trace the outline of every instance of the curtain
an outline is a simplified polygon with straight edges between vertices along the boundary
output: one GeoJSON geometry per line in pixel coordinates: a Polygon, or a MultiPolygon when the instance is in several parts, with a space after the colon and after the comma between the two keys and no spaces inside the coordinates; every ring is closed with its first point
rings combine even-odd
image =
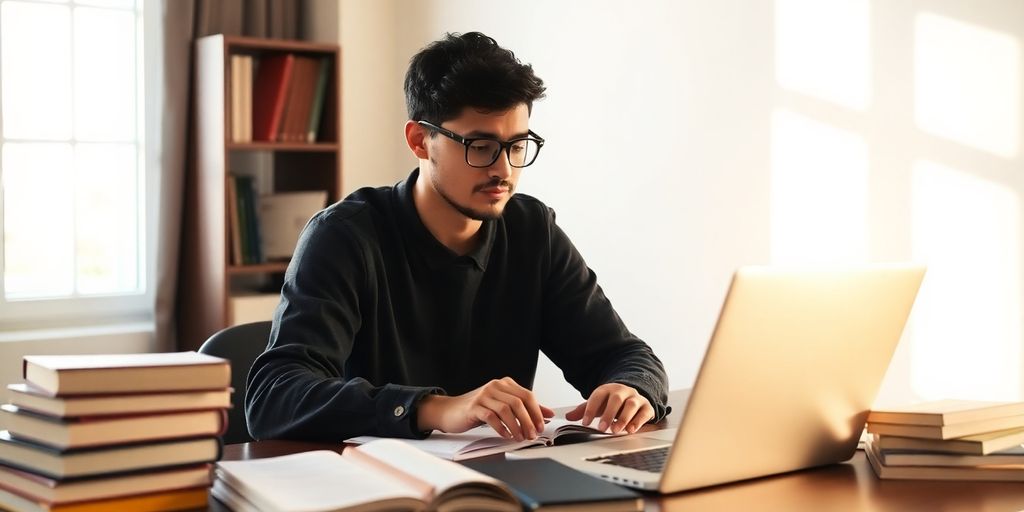
{"type": "Polygon", "coordinates": [[[180,249],[184,196],[189,167],[192,163],[191,107],[192,95],[192,42],[196,38],[217,33],[283,39],[296,39],[300,38],[301,0],[159,0],[161,49],[161,84],[154,104],[160,114],[159,157],[158,202],[158,233],[155,280],[155,345],[157,350],[173,350],[182,345],[176,338],[175,329],[179,288],[180,249]]]}

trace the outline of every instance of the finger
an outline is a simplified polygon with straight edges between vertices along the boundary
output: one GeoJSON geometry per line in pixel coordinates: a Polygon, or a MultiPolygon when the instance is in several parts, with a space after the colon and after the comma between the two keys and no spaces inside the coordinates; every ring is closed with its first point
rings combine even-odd
{"type": "Polygon", "coordinates": [[[608,394],[606,390],[598,389],[588,398],[582,422],[583,426],[588,426],[604,407],[608,394]]]}
{"type": "Polygon", "coordinates": [[[644,400],[639,397],[634,396],[626,399],[618,413],[612,426],[612,434],[618,434],[623,432],[628,424],[635,416],[644,404],[644,400]]]}
{"type": "Polygon", "coordinates": [[[532,391],[520,385],[514,379],[506,377],[500,380],[503,384],[502,389],[506,392],[517,397],[523,404],[528,414],[527,421],[531,422],[537,432],[544,429],[544,416],[541,410],[541,407],[532,391]]]}
{"type": "Polygon", "coordinates": [[[614,419],[616,418],[624,402],[624,397],[619,393],[613,393],[609,394],[602,414],[598,426],[598,430],[605,431],[611,427],[614,419]]]}
{"type": "Polygon", "coordinates": [[[635,433],[645,424],[654,418],[654,409],[649,403],[645,403],[629,423],[627,424],[626,429],[629,433],[635,433]]]}
{"type": "Polygon", "coordinates": [[[555,416],[555,411],[549,408],[542,405],[540,405],[541,412],[544,417],[545,418],[551,418],[555,416]]]}
{"type": "Polygon", "coordinates": [[[502,423],[498,415],[494,411],[480,406],[479,412],[474,415],[479,420],[487,424],[502,437],[508,439],[513,439],[512,435],[502,423]]]}
{"type": "MultiPolygon", "coordinates": [[[[529,439],[536,439],[538,430],[525,404],[519,397],[509,394],[500,394],[494,397],[509,406],[515,419],[519,424],[525,437],[529,439]]],[[[543,430],[543,422],[540,429],[543,430]]]]}
{"type": "Polygon", "coordinates": [[[516,419],[511,407],[506,403],[491,396],[480,402],[482,406],[496,413],[500,420],[512,435],[513,439],[519,441],[524,440],[523,431],[519,423],[516,419]]]}
{"type": "Polygon", "coordinates": [[[583,402],[575,408],[567,413],[566,414],[566,419],[573,421],[579,420],[583,417],[587,402],[583,402]]]}

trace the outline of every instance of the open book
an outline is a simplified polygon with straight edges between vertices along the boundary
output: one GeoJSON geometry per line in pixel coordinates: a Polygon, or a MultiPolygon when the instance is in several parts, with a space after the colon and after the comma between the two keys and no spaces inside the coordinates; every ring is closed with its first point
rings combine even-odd
{"type": "Polygon", "coordinates": [[[240,461],[222,461],[217,464],[213,495],[236,511],[366,512],[400,510],[427,510],[519,512],[522,507],[505,484],[491,477],[452,462],[441,460],[398,440],[384,439],[344,450],[343,454],[326,450],[306,452],[270,458],[240,461]]]}
{"type": "MultiPolygon", "coordinates": [[[[535,440],[517,441],[500,437],[489,425],[482,425],[459,434],[435,433],[425,439],[404,441],[424,451],[445,459],[457,461],[537,446],[547,446],[585,441],[597,437],[613,436],[610,432],[584,426],[578,422],[574,422],[562,419],[548,419],[545,428],[535,440]]],[[[382,439],[374,436],[361,436],[345,440],[349,443],[360,444],[382,439]]]]}

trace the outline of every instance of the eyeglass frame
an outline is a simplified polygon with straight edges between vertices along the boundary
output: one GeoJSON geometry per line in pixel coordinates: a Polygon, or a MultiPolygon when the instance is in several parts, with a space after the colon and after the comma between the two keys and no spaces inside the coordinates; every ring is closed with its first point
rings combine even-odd
{"type": "Polygon", "coordinates": [[[475,168],[487,168],[494,164],[498,159],[501,153],[505,153],[510,166],[517,168],[524,168],[533,164],[545,142],[543,138],[529,129],[527,137],[520,137],[506,141],[502,141],[491,137],[476,137],[468,138],[460,135],[452,131],[427,121],[419,120],[417,124],[438,132],[455,141],[465,146],[465,160],[468,165],[475,168]],[[493,158],[487,165],[473,165],[469,160],[469,148],[475,142],[482,140],[492,141],[499,144],[499,151],[495,153],[493,158]],[[538,147],[536,153],[533,158],[528,164],[520,166],[512,163],[510,151],[513,144],[525,140],[530,140],[536,142],[538,147]]]}

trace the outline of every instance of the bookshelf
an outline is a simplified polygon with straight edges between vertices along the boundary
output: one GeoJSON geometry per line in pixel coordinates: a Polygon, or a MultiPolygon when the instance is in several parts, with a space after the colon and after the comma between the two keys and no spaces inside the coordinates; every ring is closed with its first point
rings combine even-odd
{"type": "MultiPolygon", "coordinates": [[[[193,160],[186,183],[182,248],[181,287],[178,294],[178,336],[183,349],[197,349],[213,332],[254,318],[238,318],[237,308],[263,311],[276,302],[282,276],[288,264],[287,258],[239,258],[237,237],[253,233],[237,226],[236,196],[232,196],[234,176],[250,176],[253,187],[252,200],[266,194],[317,191],[326,192],[326,204],[338,201],[342,194],[340,103],[340,49],[334,45],[297,41],[214,35],[196,39],[194,49],[193,160]],[[307,62],[304,74],[294,65],[287,84],[276,140],[255,140],[260,122],[256,111],[272,101],[258,89],[260,64],[277,59],[307,62]],[[309,81],[325,81],[320,112],[317,117],[315,99],[309,99],[304,118],[289,122],[288,110],[294,108],[289,93],[303,81],[307,91],[315,91],[317,86],[309,81]],[[292,136],[303,121],[309,124],[309,137],[303,126],[299,140],[292,136]],[[287,138],[284,134],[286,123],[291,129],[287,138]],[[249,60],[248,70],[238,62],[249,60]]],[[[315,98],[314,92],[296,96],[315,98]]]]}

